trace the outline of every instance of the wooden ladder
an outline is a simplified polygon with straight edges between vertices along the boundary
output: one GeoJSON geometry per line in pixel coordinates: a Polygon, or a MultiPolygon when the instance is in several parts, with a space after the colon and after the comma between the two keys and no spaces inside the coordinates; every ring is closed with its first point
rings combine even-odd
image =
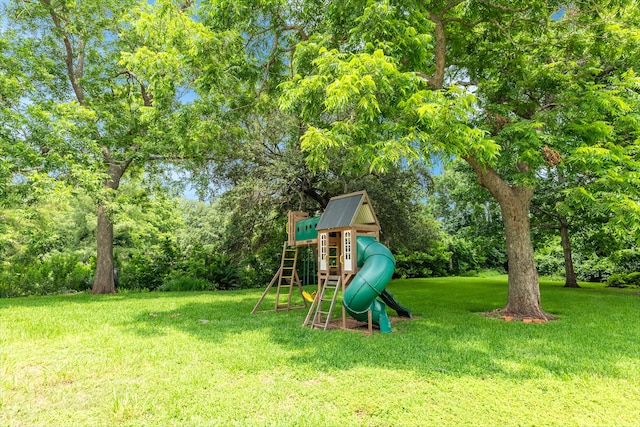
{"type": "Polygon", "coordinates": [[[341,276],[327,276],[316,304],[315,311],[311,325],[312,328],[318,327],[326,330],[332,318],[333,312],[341,284],[341,276]],[[329,304],[328,308],[325,307],[329,304]]]}
{"type": "Polygon", "coordinates": [[[291,310],[291,299],[293,292],[293,287],[296,283],[300,289],[300,292],[302,292],[300,281],[298,277],[296,267],[297,263],[298,249],[297,247],[289,247],[285,242],[283,249],[281,260],[280,272],[278,280],[278,284],[276,292],[275,310],[284,309],[291,310]],[[285,303],[280,303],[280,299],[283,295],[281,294],[284,287],[286,290],[286,299],[285,303]]]}
{"type": "Polygon", "coordinates": [[[273,286],[277,283],[274,311],[285,310],[292,310],[307,307],[307,301],[301,296],[303,305],[292,306],[293,287],[297,286],[301,295],[303,289],[296,269],[297,263],[298,251],[298,247],[290,247],[284,242],[281,260],[281,265],[252,311],[252,315],[257,312],[259,307],[273,286]],[[285,302],[281,302],[281,298],[286,298],[285,302]]]}

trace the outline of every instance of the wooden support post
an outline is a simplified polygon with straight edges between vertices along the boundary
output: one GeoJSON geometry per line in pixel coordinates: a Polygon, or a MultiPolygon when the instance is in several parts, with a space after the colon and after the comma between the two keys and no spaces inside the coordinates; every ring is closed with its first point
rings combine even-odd
{"type": "Polygon", "coordinates": [[[273,286],[280,276],[281,272],[281,268],[280,268],[273,277],[271,281],[265,290],[255,306],[252,311],[251,314],[255,314],[257,311],[259,307],[271,288],[273,286]]]}
{"type": "Polygon", "coordinates": [[[317,291],[314,299],[310,307],[307,315],[303,323],[303,326],[307,326],[311,324],[312,317],[314,316],[315,312],[315,308],[318,303],[321,293],[320,291],[317,291]]]}
{"type": "MultiPolygon", "coordinates": [[[[292,248],[288,246],[287,242],[284,242],[280,267],[263,293],[261,297],[252,311],[252,314],[258,313],[258,309],[273,286],[277,283],[277,287],[275,295],[275,300],[274,311],[299,309],[305,308],[309,305],[302,295],[303,288],[296,269],[297,265],[298,251],[296,247],[292,248]],[[293,290],[294,286],[297,286],[303,305],[292,306],[293,290]],[[281,297],[286,298],[286,304],[279,301],[281,297]]],[[[262,310],[265,311],[272,311],[270,310],[262,310]]]]}

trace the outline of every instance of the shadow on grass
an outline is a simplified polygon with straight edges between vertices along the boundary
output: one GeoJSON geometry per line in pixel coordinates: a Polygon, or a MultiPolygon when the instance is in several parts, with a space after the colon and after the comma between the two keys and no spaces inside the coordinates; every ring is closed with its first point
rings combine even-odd
{"type": "MultiPolygon", "coordinates": [[[[46,307],[55,304],[91,304],[97,302],[101,304],[113,304],[131,300],[167,299],[186,298],[192,297],[194,293],[183,292],[179,293],[162,292],[136,291],[125,291],[113,294],[104,294],[94,295],[88,292],[74,292],[66,294],[39,296],[33,296],[10,298],[0,298],[0,310],[15,307],[46,307]]],[[[222,294],[227,291],[213,291],[210,293],[218,293],[222,294]]]]}
{"type": "MultiPolygon", "coordinates": [[[[189,302],[170,310],[140,312],[127,327],[129,332],[149,337],[171,334],[176,330],[187,333],[206,343],[225,343],[237,341],[237,353],[266,351],[243,341],[248,333],[258,334],[264,346],[276,346],[283,355],[281,363],[327,373],[363,367],[371,367],[387,370],[408,370],[425,377],[441,374],[482,378],[494,376],[525,379],[549,376],[582,375],[617,378],[628,376],[626,369],[640,362],[637,346],[640,334],[628,325],[632,317],[638,320],[637,299],[603,298],[601,293],[572,292],[572,300],[567,300],[566,289],[551,287],[544,289],[554,314],[561,314],[562,321],[538,325],[499,321],[479,316],[476,312],[492,310],[505,301],[506,291],[504,282],[468,281],[458,282],[399,281],[391,289],[401,302],[414,310],[415,320],[396,323],[392,334],[375,333],[371,338],[361,333],[337,330],[324,331],[301,327],[307,310],[249,315],[259,296],[259,292],[243,291],[222,299],[219,294],[212,294],[209,302],[189,302]]],[[[261,369],[258,365],[246,369],[261,369]]]]}
{"type": "Polygon", "coordinates": [[[106,325],[106,333],[111,336],[113,326],[126,336],[120,339],[126,343],[128,333],[149,339],[180,340],[185,333],[197,341],[198,352],[211,353],[230,361],[236,371],[271,370],[275,367],[288,366],[332,374],[362,367],[392,371],[405,370],[426,378],[436,375],[468,376],[475,377],[541,378],[546,376],[585,375],[600,378],[632,378],[636,381],[640,365],[640,327],[640,299],[636,295],[595,287],[591,289],[566,289],[556,283],[541,283],[543,307],[561,320],[539,325],[500,321],[483,317],[479,313],[502,307],[506,301],[507,285],[504,279],[445,278],[421,280],[400,280],[392,282],[390,289],[401,303],[413,311],[416,319],[396,323],[392,334],[375,333],[370,337],[361,333],[337,330],[324,331],[301,327],[307,310],[250,314],[261,293],[260,289],[225,292],[179,293],[127,293],[95,296],[87,294],[2,300],[0,306],[7,310],[2,314],[6,326],[13,315],[15,328],[36,322],[29,337],[36,338],[59,339],[79,331],[90,334],[94,325],[106,325]],[[21,307],[35,307],[36,311],[20,310],[21,307]],[[219,348],[228,353],[221,355],[219,348]]]}

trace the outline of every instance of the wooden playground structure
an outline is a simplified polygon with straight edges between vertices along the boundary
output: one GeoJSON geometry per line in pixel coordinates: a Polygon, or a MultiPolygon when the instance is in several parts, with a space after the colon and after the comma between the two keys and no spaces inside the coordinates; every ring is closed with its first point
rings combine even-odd
{"type": "MultiPolygon", "coordinates": [[[[302,325],[326,330],[331,327],[349,329],[346,308],[343,300],[341,317],[333,318],[339,295],[345,295],[346,290],[360,270],[358,256],[358,247],[361,247],[362,236],[368,238],[368,242],[377,242],[379,238],[380,226],[366,191],[361,191],[332,198],[321,216],[311,217],[305,212],[294,211],[288,213],[287,240],[283,245],[281,265],[252,311],[252,313],[271,311],[293,310],[306,308],[310,309],[302,325]],[[317,257],[317,291],[311,295],[304,290],[296,269],[298,261],[299,248],[312,247],[317,257]],[[272,309],[259,310],[268,294],[272,293],[275,287],[275,303],[272,309]]],[[[372,333],[374,322],[371,310],[361,311],[357,317],[364,318],[368,331],[372,333]]],[[[410,312],[399,305],[386,290],[384,295],[374,294],[368,298],[382,297],[386,302],[389,297],[394,301],[390,304],[394,308],[394,302],[410,317],[410,312]]],[[[385,273],[389,280],[393,271],[393,263],[385,273]]],[[[385,259],[388,265],[388,257],[394,264],[393,258],[389,251],[385,259]]]]}

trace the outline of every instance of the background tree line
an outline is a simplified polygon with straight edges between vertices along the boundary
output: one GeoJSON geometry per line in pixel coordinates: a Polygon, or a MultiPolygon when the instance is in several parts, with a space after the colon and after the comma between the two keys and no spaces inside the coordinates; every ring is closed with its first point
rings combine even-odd
{"type": "MultiPolygon", "coordinates": [[[[285,239],[286,210],[299,208],[257,191],[253,200],[237,188],[218,197],[212,202],[186,199],[167,185],[150,186],[140,181],[124,181],[114,216],[114,265],[118,272],[118,289],[161,291],[222,290],[265,286],[278,267],[282,243],[285,239]]],[[[434,276],[504,274],[506,265],[502,227],[498,208],[475,182],[470,170],[462,163],[454,162],[426,182],[413,179],[416,175],[406,171],[366,177],[343,190],[349,191],[366,187],[381,221],[385,243],[389,245],[397,260],[396,277],[430,277],[434,276]]],[[[91,290],[95,269],[95,247],[97,220],[90,197],[82,192],[64,191],[45,196],[32,204],[2,209],[0,285],[0,296],[5,297],[91,290]]],[[[572,233],[575,271],[578,281],[609,281],[614,287],[638,283],[631,273],[640,271],[640,251],[631,238],[626,241],[618,239],[595,224],[572,233]]],[[[562,247],[557,231],[542,224],[534,229],[537,265],[541,275],[556,278],[565,277],[562,247]]],[[[545,219],[534,215],[534,224],[545,219]]]]}

